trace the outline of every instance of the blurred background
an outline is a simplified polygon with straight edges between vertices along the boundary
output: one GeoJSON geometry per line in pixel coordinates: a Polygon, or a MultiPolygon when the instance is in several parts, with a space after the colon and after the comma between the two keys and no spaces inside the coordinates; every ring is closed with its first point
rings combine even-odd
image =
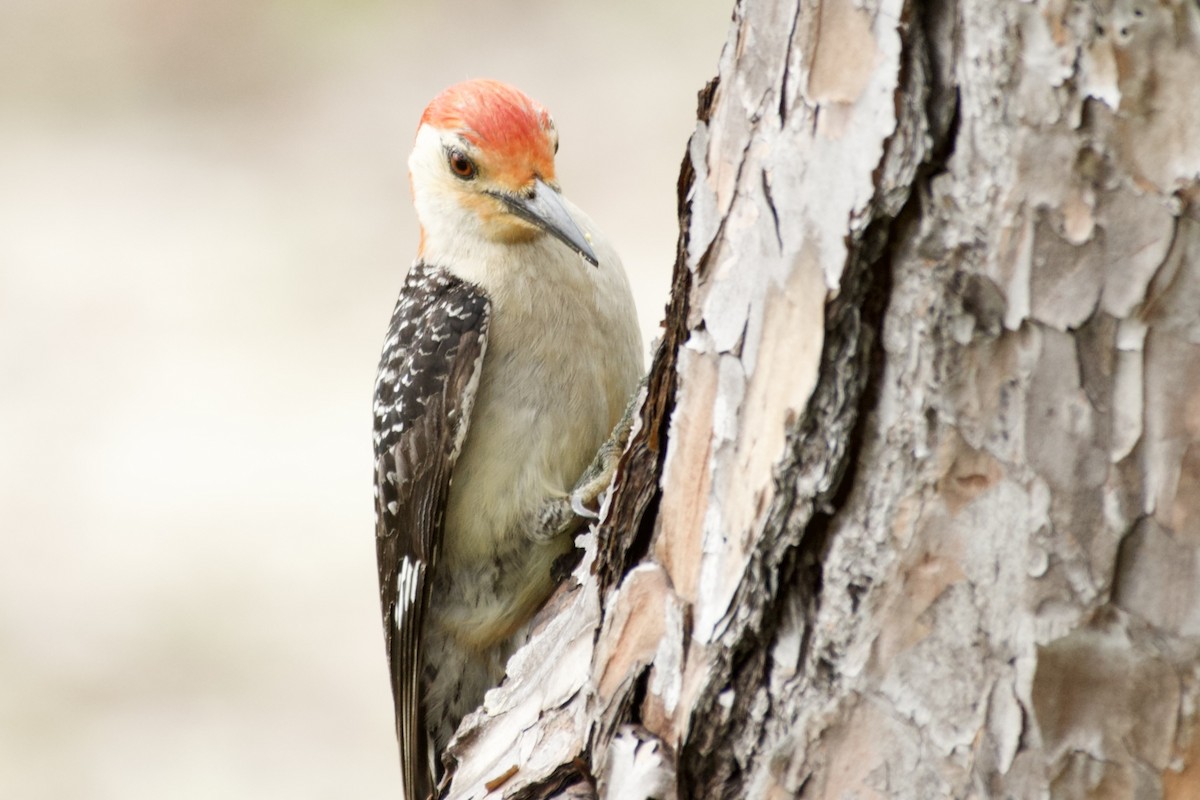
{"type": "Polygon", "coordinates": [[[0,5],[0,798],[395,798],[399,786],[375,585],[369,406],[377,355],[395,296],[417,246],[404,162],[421,110],[440,88],[467,77],[490,76],[517,84],[552,110],[561,133],[559,176],[568,196],[589,212],[619,246],[634,283],[647,342],[657,333],[676,239],[675,179],[694,120],[695,94],[714,73],[732,7],[730,0],[427,2],[300,0],[4,0],[0,5]]]}

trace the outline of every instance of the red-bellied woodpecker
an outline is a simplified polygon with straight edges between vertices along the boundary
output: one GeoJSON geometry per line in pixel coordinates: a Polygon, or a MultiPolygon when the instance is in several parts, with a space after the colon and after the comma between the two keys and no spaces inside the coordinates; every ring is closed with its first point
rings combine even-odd
{"type": "Polygon", "coordinates": [[[440,753],[461,721],[503,677],[506,660],[522,638],[527,623],[552,590],[551,565],[570,549],[580,518],[571,510],[596,499],[612,470],[597,455],[637,385],[642,363],[640,335],[626,275],[616,254],[586,216],[560,195],[554,172],[558,135],[546,110],[512,86],[477,79],[453,86],[432,100],[422,116],[409,164],[415,208],[421,227],[420,250],[397,301],[383,350],[375,391],[376,529],[381,601],[406,800],[422,800],[433,792],[440,753]]]}

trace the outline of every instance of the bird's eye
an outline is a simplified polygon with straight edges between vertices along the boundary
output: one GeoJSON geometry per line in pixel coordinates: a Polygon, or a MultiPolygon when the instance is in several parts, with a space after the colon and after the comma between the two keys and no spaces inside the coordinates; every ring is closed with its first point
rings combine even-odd
{"type": "Polygon", "coordinates": [[[448,159],[448,163],[451,170],[457,177],[466,180],[472,180],[476,175],[476,167],[473,161],[464,153],[460,150],[449,150],[448,159]]]}

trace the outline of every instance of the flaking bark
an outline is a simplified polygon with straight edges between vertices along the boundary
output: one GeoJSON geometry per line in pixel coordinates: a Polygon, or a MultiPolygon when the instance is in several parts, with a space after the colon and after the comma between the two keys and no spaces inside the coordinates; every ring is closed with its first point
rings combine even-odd
{"type": "Polygon", "coordinates": [[[670,302],[640,415],[600,529],[584,539],[586,556],[482,710],[459,730],[450,797],[914,798],[1015,797],[1194,798],[1200,795],[1200,227],[1200,13],[1194,1],[993,3],[987,0],[770,2],[739,2],[716,82],[705,89],[679,183],[681,240],[670,302]]]}

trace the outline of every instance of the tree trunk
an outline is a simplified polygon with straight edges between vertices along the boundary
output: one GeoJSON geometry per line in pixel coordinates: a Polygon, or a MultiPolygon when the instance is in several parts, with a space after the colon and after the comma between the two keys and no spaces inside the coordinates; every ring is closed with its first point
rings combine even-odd
{"type": "Polygon", "coordinates": [[[545,613],[534,639],[509,664],[509,678],[460,729],[449,797],[776,798],[1200,798],[1200,10],[1194,0],[995,2],[991,0],[824,0],[818,3],[750,0],[738,4],[718,79],[704,91],[680,182],[681,241],[668,315],[636,429],[599,529],[584,537],[585,559],[545,613]]]}

